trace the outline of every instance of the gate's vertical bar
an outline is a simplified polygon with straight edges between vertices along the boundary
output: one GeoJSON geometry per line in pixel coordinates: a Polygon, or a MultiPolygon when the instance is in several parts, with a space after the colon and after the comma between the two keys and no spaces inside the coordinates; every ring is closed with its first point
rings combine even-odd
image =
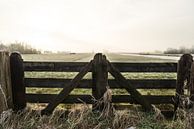
{"type": "MultiPolygon", "coordinates": [[[[103,53],[99,53],[94,56],[94,60],[92,72],[92,85],[93,83],[92,94],[93,96],[97,101],[102,100],[103,96],[106,91],[106,87],[108,86],[108,75],[107,64],[106,57],[101,54],[103,53]]],[[[97,110],[102,111],[104,107],[103,101],[102,103],[98,103],[98,102],[94,104],[93,105],[93,110],[97,110]]]]}
{"type": "Polygon", "coordinates": [[[26,99],[25,92],[24,77],[24,73],[23,60],[20,54],[16,52],[15,52],[11,54],[10,58],[11,74],[12,90],[13,94],[13,98],[14,110],[16,111],[24,109],[26,106],[26,99]]]}
{"type": "Polygon", "coordinates": [[[178,62],[177,69],[177,75],[176,90],[176,96],[175,100],[174,111],[176,111],[177,107],[178,107],[180,102],[179,99],[180,101],[180,96],[183,95],[184,95],[184,88],[185,82],[186,80],[188,84],[189,83],[190,77],[190,73],[191,67],[193,60],[193,59],[192,55],[188,54],[184,54],[184,56],[183,54],[178,62]]]}

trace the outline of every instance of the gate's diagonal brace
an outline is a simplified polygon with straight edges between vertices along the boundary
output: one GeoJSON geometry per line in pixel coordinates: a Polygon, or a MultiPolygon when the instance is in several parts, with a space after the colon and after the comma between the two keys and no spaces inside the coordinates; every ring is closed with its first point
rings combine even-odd
{"type": "Polygon", "coordinates": [[[145,111],[152,111],[153,109],[152,105],[137,91],[134,87],[130,86],[125,78],[114,65],[113,65],[108,61],[107,60],[108,64],[109,72],[110,72],[113,77],[114,77],[116,81],[119,85],[127,90],[135,101],[142,105],[145,111]]]}
{"type": "Polygon", "coordinates": [[[91,70],[93,62],[93,60],[91,60],[76,76],[73,80],[71,80],[70,84],[66,87],[64,87],[62,91],[58,94],[54,100],[50,102],[46,108],[41,111],[41,113],[42,115],[47,114],[51,114],[56,107],[64,100],[66,99],[72,90],[78,86],[82,78],[91,70]]]}

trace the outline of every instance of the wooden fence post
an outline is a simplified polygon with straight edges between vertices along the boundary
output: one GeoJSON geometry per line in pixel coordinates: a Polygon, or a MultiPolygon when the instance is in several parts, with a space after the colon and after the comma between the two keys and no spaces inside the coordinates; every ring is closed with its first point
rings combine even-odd
{"type": "Polygon", "coordinates": [[[190,81],[190,75],[191,67],[193,60],[193,59],[192,55],[188,54],[184,54],[184,56],[183,54],[178,62],[177,69],[177,75],[176,90],[176,94],[175,101],[174,110],[175,112],[180,103],[180,96],[183,95],[184,95],[185,81],[187,81],[187,84],[185,85],[190,85],[188,84],[190,81]]]}
{"type": "MultiPolygon", "coordinates": [[[[97,53],[94,57],[94,61],[92,71],[92,83],[93,85],[92,90],[92,94],[95,99],[98,100],[102,99],[104,94],[105,93],[107,89],[106,88],[108,85],[108,73],[106,57],[101,54],[103,53],[97,53]]],[[[97,110],[102,111],[104,107],[104,104],[102,103],[97,103],[93,104],[93,110],[97,110]]]]}
{"type": "Polygon", "coordinates": [[[9,52],[4,51],[0,51],[0,114],[1,112],[13,107],[12,98],[11,80],[10,69],[10,63],[9,52]]]}
{"type": "Polygon", "coordinates": [[[26,106],[26,99],[25,92],[24,77],[24,73],[23,60],[20,54],[16,52],[15,52],[11,54],[10,59],[11,73],[11,77],[12,87],[13,97],[14,111],[18,111],[24,109],[26,106]]]}

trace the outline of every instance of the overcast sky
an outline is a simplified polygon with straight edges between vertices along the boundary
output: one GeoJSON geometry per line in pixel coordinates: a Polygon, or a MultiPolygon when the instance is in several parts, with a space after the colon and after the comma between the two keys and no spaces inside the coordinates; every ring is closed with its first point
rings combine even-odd
{"type": "Polygon", "coordinates": [[[136,52],[162,50],[171,47],[177,48],[181,46],[189,47],[194,46],[194,0],[0,0],[0,40],[4,43],[8,43],[16,41],[26,42],[34,47],[46,50],[52,50],[56,51],[59,50],[81,52],[85,51],[89,52],[93,51],[97,52],[105,50],[113,51],[136,52]]]}

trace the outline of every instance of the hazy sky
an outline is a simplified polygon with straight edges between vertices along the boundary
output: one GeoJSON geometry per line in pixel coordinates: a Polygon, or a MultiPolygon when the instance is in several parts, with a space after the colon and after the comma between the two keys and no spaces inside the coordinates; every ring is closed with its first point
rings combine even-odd
{"type": "Polygon", "coordinates": [[[143,51],[164,50],[169,47],[173,47],[177,48],[181,46],[190,47],[194,45],[194,0],[0,0],[0,40],[4,43],[14,42],[15,40],[25,42],[30,44],[34,47],[46,50],[52,50],[77,51],[81,52],[88,51],[101,51],[105,50],[112,51],[138,52],[143,51]]]}

